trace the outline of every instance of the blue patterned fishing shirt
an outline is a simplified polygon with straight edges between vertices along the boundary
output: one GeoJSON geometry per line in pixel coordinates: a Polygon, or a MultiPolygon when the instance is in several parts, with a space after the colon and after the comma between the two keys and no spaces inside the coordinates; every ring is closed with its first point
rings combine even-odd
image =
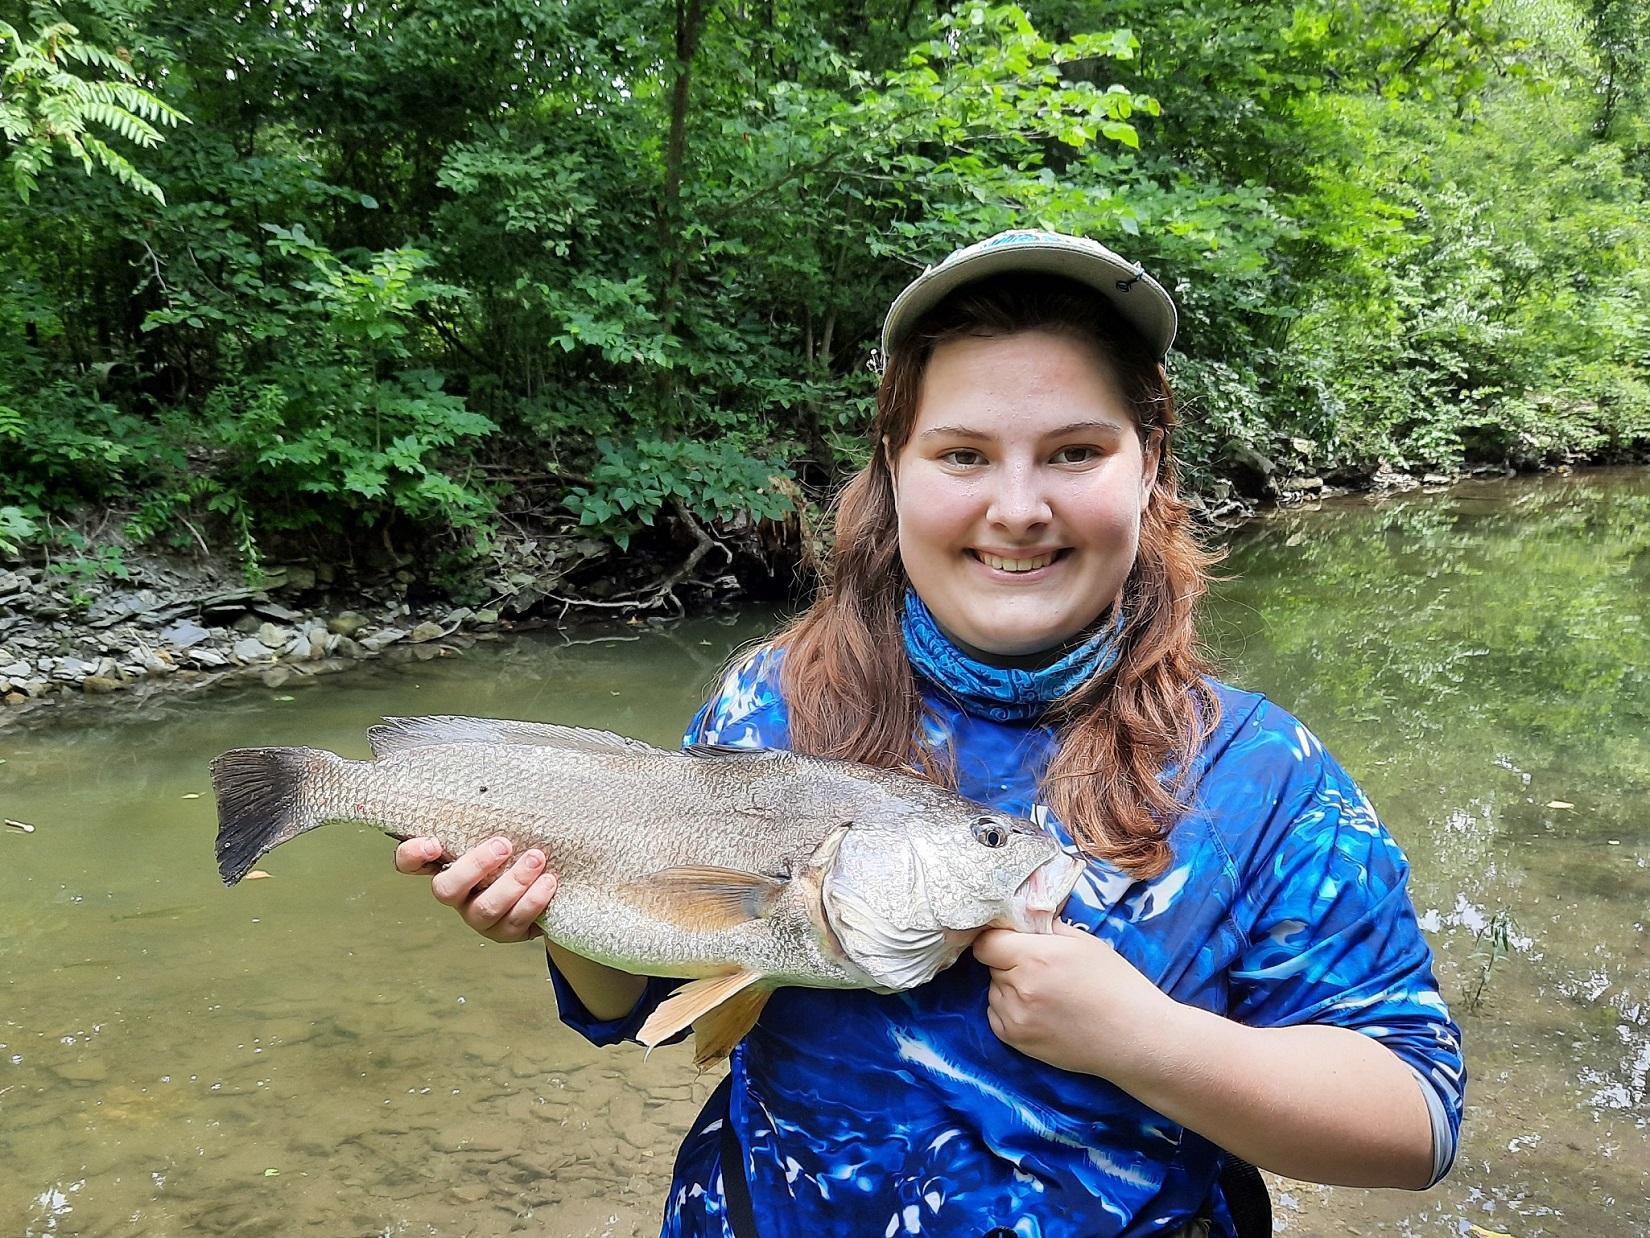
{"type": "MultiPolygon", "coordinates": [[[[757,1223],[763,1237],[980,1238],[999,1226],[1020,1238],[1119,1238],[1176,1233],[1198,1216],[1212,1219],[1215,1238],[1232,1235],[1231,1222],[1217,1184],[1223,1155],[1215,1145],[1155,1112],[1106,1080],[1046,1065],[1001,1043],[986,1021],[989,972],[968,954],[928,984],[897,994],[781,987],[731,1059],[730,1111],[703,1113],[682,1145],[664,1218],[663,1238],[728,1238],[721,1190],[720,1123],[731,1119],[743,1150],[757,1223]]],[[[1407,862],[1358,787],[1301,723],[1263,697],[1215,683],[1223,718],[1198,758],[1198,805],[1171,834],[1175,862],[1163,876],[1144,882],[1092,860],[1063,911],[1064,920],[1096,934],[1174,999],[1262,1028],[1314,1023],[1347,1027],[1378,1039],[1413,1069],[1433,1114],[1439,1176],[1452,1158],[1465,1084],[1459,1033],[1439,995],[1406,887],[1407,862]]],[[[1070,841],[1036,798],[1037,781],[1055,750],[1053,729],[1039,722],[982,719],[924,681],[929,714],[923,739],[954,754],[961,794],[1003,811],[1036,818],[1070,841]]],[[[788,748],[787,710],[779,690],[779,652],[764,647],[733,669],[688,729],[687,743],[788,748]]],[[[653,979],[636,1009],[622,1020],[598,1021],[555,974],[562,1020],[598,1044],[627,1039],[680,981],[653,979]]]]}

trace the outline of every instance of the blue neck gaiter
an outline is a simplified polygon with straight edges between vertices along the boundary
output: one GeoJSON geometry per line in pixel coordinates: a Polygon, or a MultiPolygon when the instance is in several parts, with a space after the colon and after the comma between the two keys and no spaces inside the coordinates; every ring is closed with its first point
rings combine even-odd
{"type": "Polygon", "coordinates": [[[1070,693],[1093,677],[1110,671],[1119,658],[1125,619],[1121,606],[1101,629],[1045,667],[1026,669],[994,666],[972,658],[950,642],[918,595],[908,588],[901,622],[906,651],[915,671],[950,694],[970,713],[999,721],[1029,720],[1038,716],[1057,700],[1070,693]]]}

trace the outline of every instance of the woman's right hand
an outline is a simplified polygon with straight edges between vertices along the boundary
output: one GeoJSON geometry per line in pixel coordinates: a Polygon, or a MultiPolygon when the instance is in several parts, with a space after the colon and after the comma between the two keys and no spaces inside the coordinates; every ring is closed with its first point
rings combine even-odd
{"type": "Polygon", "coordinates": [[[543,935],[536,921],[546,910],[557,889],[557,876],[548,869],[545,854],[537,848],[526,851],[511,865],[512,847],[506,839],[496,837],[464,853],[445,867],[441,866],[442,846],[432,837],[416,837],[403,841],[396,850],[395,868],[403,874],[433,874],[431,888],[436,900],[457,910],[468,927],[494,942],[517,942],[543,935]]]}

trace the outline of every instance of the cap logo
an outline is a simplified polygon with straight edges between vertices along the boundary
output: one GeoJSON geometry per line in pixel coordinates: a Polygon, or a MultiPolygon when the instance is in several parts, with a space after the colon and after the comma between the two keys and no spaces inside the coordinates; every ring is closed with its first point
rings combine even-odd
{"type": "Polygon", "coordinates": [[[1143,265],[1136,263],[1133,274],[1129,279],[1116,281],[1115,287],[1120,292],[1127,293],[1131,291],[1134,284],[1145,277],[1146,273],[1143,265]]]}

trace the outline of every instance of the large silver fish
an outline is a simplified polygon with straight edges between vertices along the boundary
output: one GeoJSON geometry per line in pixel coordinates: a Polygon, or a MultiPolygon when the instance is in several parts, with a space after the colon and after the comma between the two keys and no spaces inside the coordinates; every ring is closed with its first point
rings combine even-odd
{"type": "Polygon", "coordinates": [[[668,751],[610,733],[544,724],[455,717],[392,719],[368,732],[376,760],[354,761],[309,748],[258,748],[227,751],[211,763],[219,814],[217,856],[224,883],[234,885],[269,849],[329,821],[360,822],[399,838],[432,836],[451,858],[494,836],[546,852],[560,885],[540,923],[550,939],[576,953],[631,973],[691,978],[643,1027],[639,1039],[652,1046],[693,1023],[701,1064],[723,1057],[754,1024],[772,989],[781,985],[899,990],[922,984],[955,961],[982,928],[995,925],[1046,933],[1082,868],[1034,823],[988,809],[908,773],[765,750],[710,748],[668,751]]]}

